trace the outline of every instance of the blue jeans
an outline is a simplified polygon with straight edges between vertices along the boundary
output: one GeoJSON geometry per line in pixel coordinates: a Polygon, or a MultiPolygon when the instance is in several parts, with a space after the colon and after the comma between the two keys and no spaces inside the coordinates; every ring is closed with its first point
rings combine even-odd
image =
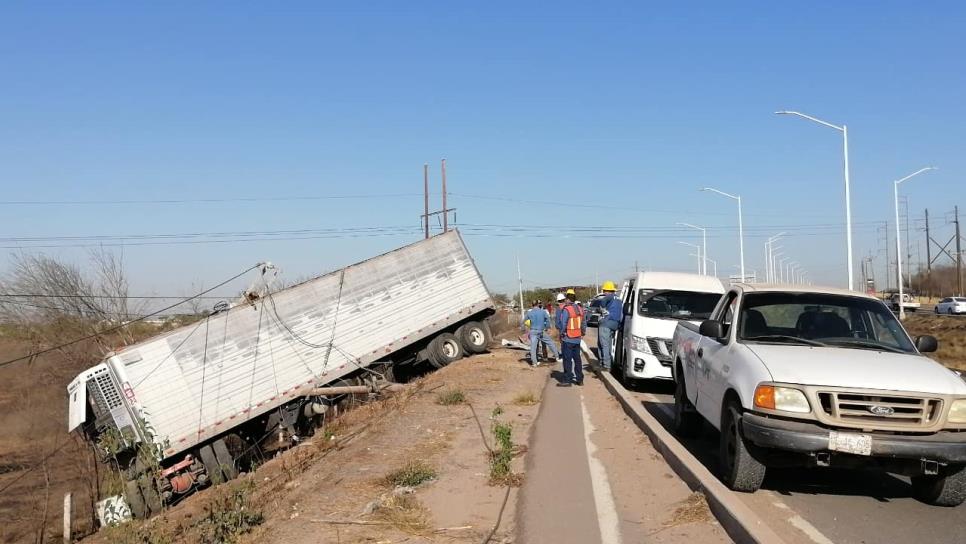
{"type": "Polygon", "coordinates": [[[540,343],[543,342],[548,347],[555,358],[559,357],[558,352],[548,333],[545,331],[536,331],[530,330],[530,344],[531,364],[537,364],[538,360],[537,354],[540,343]]]}
{"type": "Polygon", "coordinates": [[[563,362],[563,371],[566,380],[583,382],[583,376],[582,363],[580,353],[580,344],[576,343],[562,342],[561,346],[563,362]]]}
{"type": "Polygon", "coordinates": [[[598,328],[598,354],[602,369],[608,369],[611,367],[612,359],[611,349],[616,331],[616,329],[601,324],[598,328]]]}

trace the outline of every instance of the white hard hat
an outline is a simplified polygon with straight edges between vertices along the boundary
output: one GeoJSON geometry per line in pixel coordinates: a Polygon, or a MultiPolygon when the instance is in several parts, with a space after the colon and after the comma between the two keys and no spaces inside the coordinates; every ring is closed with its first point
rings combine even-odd
{"type": "Polygon", "coordinates": [[[566,298],[566,296],[562,293],[558,293],[556,296],[556,301],[560,302],[565,300],[566,298]]]}

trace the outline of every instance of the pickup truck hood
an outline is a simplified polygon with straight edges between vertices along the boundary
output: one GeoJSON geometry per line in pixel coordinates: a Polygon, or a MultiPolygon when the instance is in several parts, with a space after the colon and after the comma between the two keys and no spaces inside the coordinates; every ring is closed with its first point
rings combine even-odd
{"type": "Polygon", "coordinates": [[[774,381],[794,384],[876,389],[951,395],[966,395],[966,382],[956,374],[925,356],[859,349],[789,345],[745,344],[748,349],[758,357],[767,368],[774,381]]]}

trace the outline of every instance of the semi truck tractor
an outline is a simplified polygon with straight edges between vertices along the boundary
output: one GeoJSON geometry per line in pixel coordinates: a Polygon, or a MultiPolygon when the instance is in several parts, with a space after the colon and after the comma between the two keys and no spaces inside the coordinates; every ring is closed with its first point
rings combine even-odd
{"type": "Polygon", "coordinates": [[[281,290],[266,288],[247,292],[241,303],[191,324],[109,353],[100,363],[79,374],[68,386],[69,431],[82,433],[118,464],[125,478],[125,498],[134,517],[149,517],[167,504],[199,487],[236,477],[242,460],[266,442],[297,441],[332,412],[341,397],[327,394],[327,388],[382,383],[398,366],[424,362],[440,368],[468,353],[485,352],[491,334],[486,320],[495,310],[489,292],[458,231],[450,231],[281,290]]]}

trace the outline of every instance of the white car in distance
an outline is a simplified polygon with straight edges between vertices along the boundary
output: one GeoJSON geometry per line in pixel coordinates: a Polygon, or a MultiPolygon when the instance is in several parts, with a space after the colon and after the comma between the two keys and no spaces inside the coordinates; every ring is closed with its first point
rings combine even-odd
{"type": "Polygon", "coordinates": [[[940,314],[957,315],[966,314],[966,297],[948,297],[941,300],[935,307],[935,313],[940,314]]]}

